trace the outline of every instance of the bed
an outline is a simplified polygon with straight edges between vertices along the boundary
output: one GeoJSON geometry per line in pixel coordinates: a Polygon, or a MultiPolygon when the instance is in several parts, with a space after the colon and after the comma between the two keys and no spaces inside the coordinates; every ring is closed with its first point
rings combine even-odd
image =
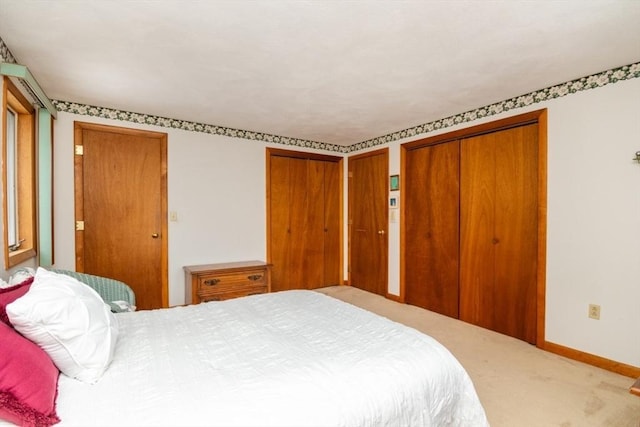
{"type": "Polygon", "coordinates": [[[489,424],[469,376],[450,352],[429,336],[349,304],[314,291],[285,291],[216,302],[148,311],[117,313],[118,335],[111,361],[98,380],[91,384],[61,374],[58,380],[57,413],[61,426],[115,425],[190,426],[481,426],[489,424]]]}

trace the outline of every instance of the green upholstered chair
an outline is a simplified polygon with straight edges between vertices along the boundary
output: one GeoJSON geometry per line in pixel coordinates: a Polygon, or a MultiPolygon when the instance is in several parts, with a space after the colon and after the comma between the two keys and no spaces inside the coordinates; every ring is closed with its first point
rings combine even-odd
{"type": "Polygon", "coordinates": [[[50,269],[54,272],[64,274],[74,278],[81,282],[86,284],[95,290],[103,299],[107,303],[112,307],[112,311],[128,311],[120,309],[112,303],[115,301],[124,301],[135,308],[135,294],[129,286],[123,282],[117,280],[85,273],[59,269],[50,269]]]}

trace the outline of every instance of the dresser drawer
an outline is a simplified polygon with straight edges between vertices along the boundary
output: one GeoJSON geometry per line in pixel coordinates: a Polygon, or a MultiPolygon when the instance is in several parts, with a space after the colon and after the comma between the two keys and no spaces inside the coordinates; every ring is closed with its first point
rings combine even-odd
{"type": "Polygon", "coordinates": [[[184,267],[185,273],[185,300],[187,304],[218,300],[222,300],[262,293],[270,291],[270,265],[259,261],[248,261],[242,262],[188,266],[184,267]]]}
{"type": "Polygon", "coordinates": [[[249,285],[256,284],[265,285],[267,280],[265,271],[261,270],[255,270],[253,271],[245,271],[233,273],[223,274],[212,273],[199,276],[198,283],[199,290],[203,291],[207,289],[218,289],[227,288],[240,285],[249,285]]]}
{"type": "Polygon", "coordinates": [[[214,290],[210,289],[203,289],[198,292],[198,296],[201,302],[210,301],[218,301],[240,297],[265,293],[267,292],[267,288],[266,283],[262,285],[254,285],[238,286],[231,288],[219,288],[214,290]]]}

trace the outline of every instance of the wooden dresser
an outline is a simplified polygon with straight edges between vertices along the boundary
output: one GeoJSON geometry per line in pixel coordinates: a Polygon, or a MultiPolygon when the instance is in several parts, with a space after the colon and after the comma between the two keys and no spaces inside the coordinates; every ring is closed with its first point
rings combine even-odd
{"type": "Polygon", "coordinates": [[[185,266],[185,304],[194,304],[209,301],[217,301],[250,295],[270,292],[270,271],[271,265],[260,261],[244,261],[238,262],[185,266]]]}

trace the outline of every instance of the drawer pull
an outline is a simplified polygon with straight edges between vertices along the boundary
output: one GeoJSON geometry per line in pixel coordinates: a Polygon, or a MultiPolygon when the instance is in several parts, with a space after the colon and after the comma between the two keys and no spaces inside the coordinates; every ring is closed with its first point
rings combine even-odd
{"type": "Polygon", "coordinates": [[[256,275],[251,275],[247,276],[248,279],[252,281],[256,281],[262,278],[263,276],[260,274],[254,274],[256,275]]]}
{"type": "Polygon", "coordinates": [[[215,278],[213,279],[209,279],[204,281],[204,284],[209,286],[213,286],[219,283],[220,281],[220,279],[215,278]]]}

